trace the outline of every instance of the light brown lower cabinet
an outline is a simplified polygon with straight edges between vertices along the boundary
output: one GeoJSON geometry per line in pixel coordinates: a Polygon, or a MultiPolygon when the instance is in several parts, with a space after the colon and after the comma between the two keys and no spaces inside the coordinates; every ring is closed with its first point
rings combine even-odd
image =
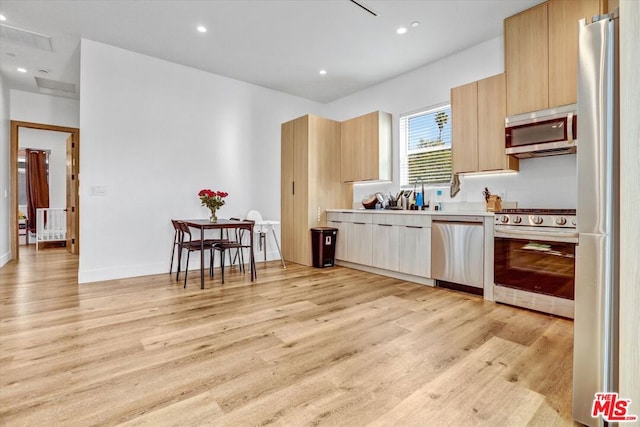
{"type": "Polygon", "coordinates": [[[372,220],[372,232],[375,237],[375,241],[372,246],[372,261],[371,265],[380,268],[387,270],[395,271],[399,271],[399,261],[398,256],[400,236],[399,227],[394,224],[393,218],[389,215],[377,215],[372,220]]]}
{"type": "Polygon", "coordinates": [[[372,265],[372,247],[373,243],[372,224],[362,221],[357,221],[359,222],[347,223],[346,227],[347,233],[347,249],[348,261],[358,264],[365,265],[372,265]]]}
{"type": "Polygon", "coordinates": [[[398,268],[399,272],[426,278],[431,278],[431,230],[430,226],[422,225],[397,225],[399,235],[398,254],[398,259],[399,263],[398,268]]]}
{"type": "Polygon", "coordinates": [[[372,265],[372,245],[373,239],[371,217],[369,214],[362,214],[351,212],[343,212],[339,213],[329,212],[327,215],[327,226],[338,228],[336,252],[335,257],[340,260],[361,265],[372,265]]]}
{"type": "Polygon", "coordinates": [[[431,273],[431,228],[431,217],[426,215],[410,215],[375,213],[333,212],[328,212],[328,225],[338,229],[336,256],[337,260],[394,272],[406,274],[428,279],[431,273]]]}

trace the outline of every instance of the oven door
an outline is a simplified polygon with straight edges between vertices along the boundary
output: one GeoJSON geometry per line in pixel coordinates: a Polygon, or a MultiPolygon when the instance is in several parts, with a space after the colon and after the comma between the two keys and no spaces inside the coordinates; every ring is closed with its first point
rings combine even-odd
{"type": "Polygon", "coordinates": [[[500,231],[496,229],[494,244],[494,282],[496,286],[502,286],[523,291],[546,295],[570,300],[574,300],[575,270],[575,248],[577,240],[574,232],[549,233],[540,233],[529,231],[521,233],[500,231]]]}

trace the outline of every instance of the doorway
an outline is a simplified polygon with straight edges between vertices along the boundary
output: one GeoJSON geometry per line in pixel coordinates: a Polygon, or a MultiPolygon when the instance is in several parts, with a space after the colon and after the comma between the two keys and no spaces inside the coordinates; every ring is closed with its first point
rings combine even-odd
{"type": "Polygon", "coordinates": [[[12,207],[10,223],[11,229],[11,251],[12,259],[19,259],[20,224],[23,211],[19,208],[19,154],[21,145],[20,140],[20,130],[39,130],[66,134],[67,138],[64,142],[64,148],[60,148],[64,156],[66,198],[58,203],[63,203],[66,211],[66,250],[73,254],[79,254],[79,204],[78,183],[79,161],[79,129],[75,128],[37,123],[15,121],[11,121],[11,152],[10,156],[11,168],[11,185],[12,189],[11,198],[12,207]]]}

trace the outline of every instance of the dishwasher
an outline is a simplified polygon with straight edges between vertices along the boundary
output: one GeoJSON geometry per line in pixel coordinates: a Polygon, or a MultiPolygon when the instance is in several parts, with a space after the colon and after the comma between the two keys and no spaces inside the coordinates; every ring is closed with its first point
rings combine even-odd
{"type": "Polygon", "coordinates": [[[439,215],[432,218],[431,258],[432,277],[436,282],[436,286],[462,290],[482,295],[484,277],[484,221],[482,216],[460,215],[439,215]]]}

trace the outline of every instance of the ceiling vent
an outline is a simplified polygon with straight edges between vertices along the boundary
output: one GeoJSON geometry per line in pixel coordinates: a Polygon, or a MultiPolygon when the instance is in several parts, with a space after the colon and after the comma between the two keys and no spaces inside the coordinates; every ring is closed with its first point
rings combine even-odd
{"type": "Polygon", "coordinates": [[[41,93],[70,97],[75,97],[76,93],[76,88],[75,84],[62,82],[43,78],[39,77],[34,77],[36,81],[38,87],[41,93]]]}
{"type": "Polygon", "coordinates": [[[0,24],[0,38],[12,43],[50,52],[52,51],[51,36],[46,35],[18,28],[3,24],[0,24]]]}

